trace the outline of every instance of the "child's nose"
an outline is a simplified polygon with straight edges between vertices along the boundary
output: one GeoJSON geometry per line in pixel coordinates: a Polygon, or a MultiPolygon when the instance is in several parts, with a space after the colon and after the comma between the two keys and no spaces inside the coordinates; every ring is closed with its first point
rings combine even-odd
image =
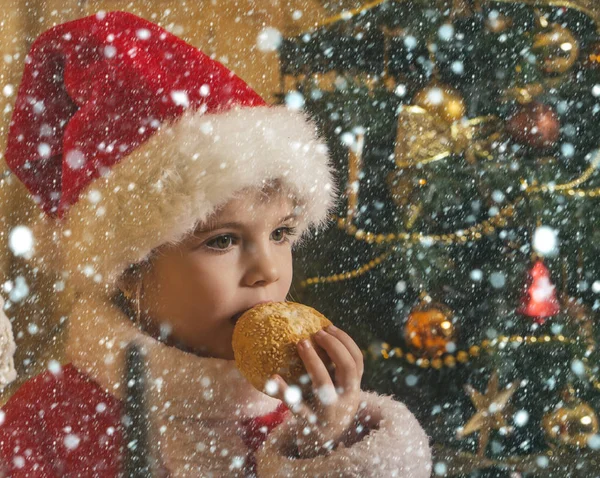
{"type": "Polygon", "coordinates": [[[272,252],[268,246],[254,246],[248,249],[248,264],[245,276],[246,285],[252,286],[269,284],[279,280],[279,266],[276,255],[272,252]]]}

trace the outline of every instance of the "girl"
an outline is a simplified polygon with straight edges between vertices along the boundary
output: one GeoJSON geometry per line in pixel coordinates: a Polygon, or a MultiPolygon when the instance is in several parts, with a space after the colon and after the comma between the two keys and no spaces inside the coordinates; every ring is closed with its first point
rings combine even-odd
{"type": "Polygon", "coordinates": [[[336,195],[326,148],[302,114],[266,104],[250,87],[226,68],[158,26],[125,12],[108,12],[57,26],[39,36],[28,55],[9,131],[6,162],[42,210],[32,227],[36,241],[35,259],[41,267],[60,272],[74,291],[68,320],[67,365],[53,368],[25,383],[4,407],[0,432],[0,451],[9,476],[116,476],[120,473],[181,477],[270,476],[426,477],[431,473],[428,439],[408,409],[389,398],[359,391],[363,365],[360,349],[348,335],[334,327],[316,335],[317,351],[304,342],[297,346],[312,381],[313,399],[298,402],[280,377],[272,377],[271,397],[252,388],[235,367],[231,345],[234,323],[244,311],[264,301],[285,301],[292,281],[292,249],[311,226],[322,227],[336,195]],[[135,380],[126,380],[125,356],[133,343],[139,350],[145,368],[143,430],[148,436],[125,440],[132,417],[122,413],[135,380]],[[124,459],[146,443],[145,462],[135,471],[124,459]],[[335,377],[331,378],[323,357],[335,364],[335,377]]]}

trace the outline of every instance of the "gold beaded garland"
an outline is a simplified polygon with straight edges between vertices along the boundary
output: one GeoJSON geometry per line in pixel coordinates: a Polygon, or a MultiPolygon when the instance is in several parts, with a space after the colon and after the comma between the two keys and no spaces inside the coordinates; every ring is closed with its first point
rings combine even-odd
{"type": "MultiPolygon", "coordinates": [[[[514,215],[517,207],[526,200],[524,195],[500,210],[496,216],[466,229],[447,234],[437,235],[428,235],[418,232],[383,233],[377,234],[360,229],[343,217],[337,217],[337,227],[356,239],[371,244],[385,244],[402,242],[421,243],[464,244],[470,240],[481,240],[484,236],[494,233],[498,227],[504,227],[508,223],[507,219],[514,215]]],[[[595,156],[590,166],[580,177],[567,183],[555,185],[544,184],[539,186],[535,184],[530,185],[525,181],[521,180],[521,187],[527,195],[533,194],[562,192],[568,196],[587,197],[600,197],[600,188],[588,190],[575,189],[576,187],[589,179],[600,164],[600,151],[595,156]]],[[[315,277],[307,279],[301,282],[301,287],[322,283],[337,282],[357,277],[371,270],[389,257],[392,251],[384,253],[355,270],[323,277],[315,277]]]]}
{"type": "Polygon", "coordinates": [[[304,287],[321,283],[332,283],[359,277],[379,265],[391,255],[397,248],[392,248],[392,249],[378,256],[374,259],[354,270],[340,273],[324,277],[314,277],[301,281],[300,286],[304,287]]]}
{"type": "MultiPolygon", "coordinates": [[[[491,353],[493,348],[499,347],[508,343],[531,344],[548,344],[553,342],[557,342],[563,344],[569,344],[576,343],[577,339],[570,339],[561,334],[553,336],[547,335],[543,335],[539,337],[531,336],[521,336],[517,335],[507,336],[501,335],[494,339],[485,339],[478,345],[472,345],[466,350],[459,350],[454,353],[448,353],[441,357],[437,357],[430,359],[417,358],[412,352],[405,353],[400,346],[392,347],[387,343],[381,343],[379,351],[371,351],[371,354],[376,358],[380,356],[386,360],[394,358],[403,359],[408,363],[412,365],[416,364],[422,368],[433,368],[438,370],[444,367],[452,368],[459,364],[466,364],[472,359],[479,357],[482,351],[491,353]]],[[[600,391],[600,380],[586,367],[588,378],[593,387],[600,391]]],[[[586,363],[585,358],[582,362],[586,363]]],[[[368,351],[362,351],[366,354],[368,351]]]]}
{"type": "MultiPolygon", "coordinates": [[[[492,349],[508,343],[531,344],[548,344],[554,342],[565,344],[577,343],[577,341],[568,338],[561,334],[553,336],[545,335],[539,337],[531,336],[521,336],[517,335],[507,336],[503,335],[491,340],[485,339],[478,345],[472,345],[466,350],[459,350],[454,353],[448,353],[441,357],[437,357],[430,360],[422,360],[417,364],[422,368],[433,368],[438,370],[444,367],[453,368],[459,363],[465,365],[472,359],[479,357],[482,351],[491,353],[492,349]]],[[[405,361],[412,365],[416,363],[418,359],[411,353],[406,353],[398,346],[392,348],[388,343],[382,343],[380,351],[375,353],[375,357],[380,356],[387,360],[391,358],[404,358],[405,361]]],[[[589,381],[595,389],[600,390],[600,379],[594,375],[587,366],[586,370],[589,381]]]]}

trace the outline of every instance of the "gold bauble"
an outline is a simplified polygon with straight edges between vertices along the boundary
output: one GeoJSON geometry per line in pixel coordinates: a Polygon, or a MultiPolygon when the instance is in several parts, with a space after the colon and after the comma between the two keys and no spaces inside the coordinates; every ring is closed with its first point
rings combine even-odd
{"type": "Polygon", "coordinates": [[[455,339],[455,330],[452,320],[452,312],[448,307],[441,304],[423,304],[414,309],[409,315],[404,331],[405,340],[409,345],[418,355],[433,358],[443,355],[447,350],[447,345],[455,339]]]}
{"type": "Polygon", "coordinates": [[[545,72],[551,74],[559,74],[564,73],[571,69],[579,57],[579,44],[577,40],[570,30],[558,24],[551,24],[548,31],[546,31],[536,34],[534,38],[533,50],[541,54],[543,63],[542,67],[545,72]]]}
{"type": "Polygon", "coordinates": [[[299,384],[301,376],[307,373],[297,350],[297,344],[306,338],[316,345],[312,338],[315,333],[332,324],[327,318],[311,307],[293,302],[273,302],[259,305],[245,312],[236,323],[233,334],[232,344],[236,366],[250,383],[260,391],[264,391],[265,384],[272,375],[278,374],[289,384],[299,384]]]}
{"type": "Polygon", "coordinates": [[[428,86],[416,93],[413,99],[413,104],[420,107],[437,116],[449,123],[462,119],[466,113],[465,101],[459,92],[449,86],[439,83],[435,83],[428,86]]]}
{"type": "Polygon", "coordinates": [[[542,425],[547,438],[550,442],[562,445],[574,446],[581,448],[586,447],[590,437],[598,433],[599,428],[597,415],[590,405],[584,402],[578,400],[566,404],[559,408],[543,416],[542,425]]]}

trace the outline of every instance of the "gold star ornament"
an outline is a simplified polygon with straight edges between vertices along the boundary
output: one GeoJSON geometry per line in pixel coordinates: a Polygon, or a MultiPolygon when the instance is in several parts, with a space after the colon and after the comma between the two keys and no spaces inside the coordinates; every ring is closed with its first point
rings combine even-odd
{"type": "Polygon", "coordinates": [[[492,429],[508,432],[512,431],[512,427],[507,424],[507,417],[511,414],[507,406],[512,396],[517,389],[518,381],[514,381],[504,389],[499,391],[498,376],[494,370],[488,384],[484,395],[469,385],[465,386],[465,389],[476,409],[476,413],[471,418],[464,426],[457,431],[457,438],[461,439],[475,432],[479,432],[479,443],[478,456],[484,456],[492,429]]]}

